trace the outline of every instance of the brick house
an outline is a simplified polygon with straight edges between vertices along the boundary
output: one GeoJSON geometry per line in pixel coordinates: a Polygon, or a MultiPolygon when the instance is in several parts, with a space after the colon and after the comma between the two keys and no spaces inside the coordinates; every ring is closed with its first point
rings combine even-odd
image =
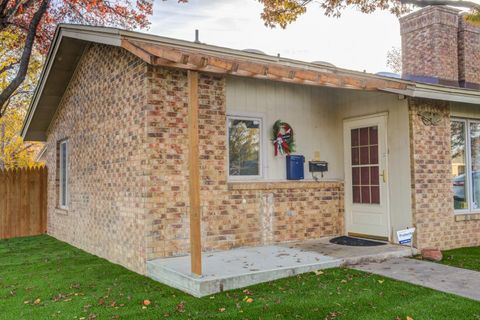
{"type": "Polygon", "coordinates": [[[348,234],[366,236],[396,242],[396,230],[417,227],[415,246],[444,249],[480,245],[480,178],[477,174],[480,161],[480,30],[466,23],[458,11],[445,7],[429,7],[401,18],[403,75],[400,79],[341,69],[324,63],[311,63],[108,28],[67,25],[59,26],[22,132],[25,140],[45,141],[46,149],[42,156],[49,168],[48,191],[48,232],[53,236],[140,273],[146,273],[146,261],[157,258],[249,246],[348,234]],[[278,119],[288,122],[294,130],[297,154],[304,155],[306,160],[328,161],[328,172],[314,180],[306,167],[304,180],[286,180],[285,156],[274,156],[271,128],[278,119]]]}

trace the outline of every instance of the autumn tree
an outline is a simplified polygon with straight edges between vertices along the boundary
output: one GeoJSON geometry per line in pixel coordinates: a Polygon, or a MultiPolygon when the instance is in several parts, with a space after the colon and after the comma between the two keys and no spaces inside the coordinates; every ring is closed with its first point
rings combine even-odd
{"type": "Polygon", "coordinates": [[[353,7],[365,13],[371,13],[377,10],[387,10],[397,16],[410,11],[414,7],[423,7],[431,5],[446,5],[470,9],[472,13],[466,17],[469,21],[480,23],[480,4],[473,1],[451,0],[314,0],[258,0],[264,7],[261,16],[267,26],[272,27],[278,26],[285,28],[289,24],[297,20],[297,18],[306,12],[309,5],[315,3],[325,10],[325,15],[339,17],[342,11],[349,7],[353,7]]]}
{"type": "Polygon", "coordinates": [[[30,65],[32,53],[36,50],[43,55],[47,52],[57,24],[62,22],[120,27],[126,29],[143,28],[149,25],[148,18],[152,13],[153,0],[10,0],[0,0],[0,39],[2,48],[8,48],[9,54],[0,56],[0,76],[5,80],[0,89],[0,117],[5,114],[12,98],[18,95],[27,76],[30,65]]]}
{"type": "Polygon", "coordinates": [[[24,112],[22,110],[13,108],[8,110],[0,120],[0,170],[27,167],[31,167],[36,165],[35,154],[41,148],[41,144],[37,143],[24,143],[22,138],[18,134],[22,126],[24,116],[24,112]]]}

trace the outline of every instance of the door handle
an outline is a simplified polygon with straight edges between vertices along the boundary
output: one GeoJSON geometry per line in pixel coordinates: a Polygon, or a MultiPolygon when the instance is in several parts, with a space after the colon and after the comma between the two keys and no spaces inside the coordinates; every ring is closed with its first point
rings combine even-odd
{"type": "Polygon", "coordinates": [[[382,173],[380,175],[382,178],[384,183],[386,183],[387,179],[387,174],[385,170],[382,170],[382,173]]]}

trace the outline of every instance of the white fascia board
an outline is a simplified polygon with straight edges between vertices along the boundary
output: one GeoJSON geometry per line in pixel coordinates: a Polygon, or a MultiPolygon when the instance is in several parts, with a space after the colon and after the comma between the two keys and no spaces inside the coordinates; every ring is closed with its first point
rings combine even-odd
{"type": "Polygon", "coordinates": [[[447,101],[458,102],[472,104],[476,104],[480,105],[480,92],[476,93],[476,92],[469,93],[468,89],[463,91],[453,88],[450,91],[449,88],[441,89],[420,88],[414,87],[409,87],[405,90],[397,89],[381,89],[384,91],[412,97],[429,99],[447,101]]]}

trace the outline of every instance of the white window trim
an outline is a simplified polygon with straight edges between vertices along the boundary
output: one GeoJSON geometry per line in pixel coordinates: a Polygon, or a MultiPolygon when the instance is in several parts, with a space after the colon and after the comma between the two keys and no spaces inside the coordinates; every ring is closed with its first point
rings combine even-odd
{"type": "Polygon", "coordinates": [[[228,179],[228,181],[256,181],[264,179],[265,169],[265,165],[266,161],[265,156],[266,153],[264,149],[265,148],[264,125],[264,115],[259,113],[239,112],[230,112],[232,113],[227,113],[225,127],[226,125],[226,133],[227,155],[226,168],[228,179]],[[230,175],[229,142],[229,129],[228,125],[230,119],[249,120],[258,120],[260,123],[259,130],[260,128],[259,167],[259,175],[255,175],[233,176],[230,175]]]}
{"type": "Polygon", "coordinates": [[[68,190],[68,171],[69,153],[68,151],[69,149],[67,140],[64,140],[59,143],[59,179],[60,177],[59,186],[59,208],[64,210],[68,210],[68,199],[69,195],[68,190]],[[65,145],[65,163],[66,167],[64,171],[65,171],[65,179],[63,179],[62,160],[62,145],[65,145]],[[63,190],[62,185],[62,181],[65,180],[65,191],[63,190]],[[63,192],[65,192],[65,204],[62,204],[62,200],[64,195],[63,192]]]}
{"type": "Polygon", "coordinates": [[[470,123],[480,123],[480,120],[476,119],[471,119],[451,117],[451,121],[455,121],[464,123],[465,131],[465,142],[466,140],[465,149],[466,147],[465,156],[465,183],[466,189],[465,191],[467,200],[468,208],[466,209],[454,209],[454,213],[459,215],[466,214],[473,214],[480,213],[480,208],[473,209],[472,183],[471,166],[472,161],[471,156],[471,146],[470,127],[470,123]]]}

